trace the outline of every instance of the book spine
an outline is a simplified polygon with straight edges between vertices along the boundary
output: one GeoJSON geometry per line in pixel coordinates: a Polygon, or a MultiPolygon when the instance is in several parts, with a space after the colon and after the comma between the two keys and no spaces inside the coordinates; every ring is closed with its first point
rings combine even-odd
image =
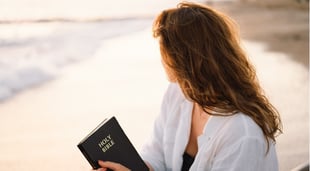
{"type": "Polygon", "coordinates": [[[97,164],[96,165],[97,161],[92,160],[88,153],[87,154],[86,150],[84,150],[83,146],[78,145],[78,147],[87,160],[89,162],[93,169],[98,169],[99,168],[97,164]]]}

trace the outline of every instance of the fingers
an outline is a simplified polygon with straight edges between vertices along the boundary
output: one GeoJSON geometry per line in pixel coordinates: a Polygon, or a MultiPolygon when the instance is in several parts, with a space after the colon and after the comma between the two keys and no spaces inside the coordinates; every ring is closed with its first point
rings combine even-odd
{"type": "Polygon", "coordinates": [[[147,166],[149,169],[149,171],[154,171],[154,170],[150,164],[146,161],[144,161],[147,166]]]}
{"type": "Polygon", "coordinates": [[[94,171],[108,171],[106,170],[108,169],[103,166],[102,165],[103,161],[100,161],[99,159],[98,164],[102,167],[96,170],[91,170],[94,171]]]}
{"type": "Polygon", "coordinates": [[[107,168],[100,168],[96,170],[94,171],[107,171],[107,168]]]}
{"type": "MultiPolygon", "coordinates": [[[[100,160],[99,159],[98,164],[103,168],[107,168],[111,169],[115,171],[130,171],[129,169],[118,163],[107,161],[104,162],[100,160]]],[[[104,171],[106,170],[101,170],[104,171]]]]}

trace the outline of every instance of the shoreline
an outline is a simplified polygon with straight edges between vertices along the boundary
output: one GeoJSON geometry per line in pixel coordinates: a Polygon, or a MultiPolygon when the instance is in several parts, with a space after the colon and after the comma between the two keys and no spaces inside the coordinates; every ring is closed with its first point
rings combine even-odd
{"type": "MultiPolygon", "coordinates": [[[[15,96],[0,104],[1,117],[0,122],[0,170],[27,170],[31,171],[40,170],[50,171],[57,170],[90,170],[90,167],[76,146],[78,142],[104,118],[111,115],[117,115],[120,123],[138,150],[152,129],[152,123],[159,111],[161,99],[167,84],[164,72],[161,65],[157,43],[151,36],[151,28],[138,31],[114,37],[105,42],[101,42],[92,57],[75,63],[64,68],[56,79],[20,92],[15,96]]],[[[277,138],[277,143],[280,171],[288,171],[309,159],[309,114],[308,107],[309,101],[308,94],[309,76],[304,43],[309,43],[304,39],[295,39],[290,37],[299,30],[308,29],[300,20],[296,21],[297,28],[291,26],[279,27],[288,24],[285,20],[276,21],[266,29],[253,30],[264,26],[264,20],[272,18],[269,10],[252,7],[247,10],[239,11],[235,5],[226,4],[226,9],[230,15],[240,23],[242,39],[257,67],[258,74],[269,98],[281,112],[285,132],[277,138]],[[253,16],[262,14],[265,10],[269,11],[258,20],[250,20],[253,16]],[[288,42],[279,35],[288,35],[288,42]],[[274,34],[280,28],[280,34],[274,34]],[[262,31],[266,31],[265,37],[262,31]],[[274,50],[277,46],[280,50],[274,50]],[[300,50],[296,49],[300,45],[300,50]]],[[[282,10],[273,11],[278,16],[287,16],[286,12],[282,10]]],[[[96,30],[101,30],[98,24],[96,30]]],[[[84,34],[90,34],[85,30],[84,34]]]]}
{"type": "MultiPolygon", "coordinates": [[[[11,99],[0,105],[1,120],[0,129],[0,170],[59,170],[89,170],[90,167],[75,145],[101,121],[108,116],[115,115],[126,132],[129,138],[138,150],[147,138],[152,128],[152,124],[159,111],[162,96],[167,86],[167,82],[160,61],[160,56],[156,42],[151,36],[150,29],[141,31],[114,38],[102,44],[93,57],[65,68],[58,78],[48,83],[22,92],[11,99]],[[121,51],[116,51],[122,44],[126,44],[121,51]]],[[[308,155],[308,132],[299,130],[308,130],[308,116],[307,109],[308,99],[304,97],[308,91],[304,82],[307,78],[305,74],[305,69],[282,53],[273,53],[266,51],[264,44],[246,41],[244,43],[251,56],[258,57],[253,59],[258,69],[258,74],[270,99],[283,115],[284,133],[277,138],[277,145],[280,167],[280,171],[286,171],[304,162],[308,155]],[[297,145],[294,149],[290,148],[292,144],[297,145]],[[295,113],[296,109],[300,112],[295,113]]]]}

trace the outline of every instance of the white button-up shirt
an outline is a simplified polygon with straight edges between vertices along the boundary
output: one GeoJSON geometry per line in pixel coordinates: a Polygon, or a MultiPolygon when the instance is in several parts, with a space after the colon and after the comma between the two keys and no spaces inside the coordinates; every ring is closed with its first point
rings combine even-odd
{"type": "MultiPolygon", "coordinates": [[[[274,142],[270,141],[268,154],[267,151],[267,143],[260,127],[249,117],[241,113],[230,116],[210,116],[205,126],[202,134],[198,138],[198,150],[194,162],[189,171],[278,171],[278,162],[274,142]]],[[[141,154],[142,158],[150,164],[155,171],[180,171],[183,161],[182,157],[189,140],[191,124],[191,119],[193,103],[185,99],[178,85],[171,82],[162,102],[161,112],[155,122],[153,133],[149,140],[142,149],[141,154]]]]}

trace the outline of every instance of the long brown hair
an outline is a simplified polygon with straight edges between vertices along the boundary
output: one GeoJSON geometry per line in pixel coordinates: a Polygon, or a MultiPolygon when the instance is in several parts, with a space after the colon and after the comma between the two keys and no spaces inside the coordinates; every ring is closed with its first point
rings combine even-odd
{"type": "Polygon", "coordinates": [[[239,111],[251,117],[261,128],[269,145],[269,138],[275,141],[276,134],[282,132],[281,127],[281,120],[278,112],[265,96],[257,80],[255,69],[250,62],[240,46],[239,37],[236,31],[234,22],[227,16],[204,5],[195,3],[184,2],[179,4],[177,8],[174,8],[163,11],[156,19],[153,26],[153,31],[154,37],[159,37],[161,55],[164,63],[174,75],[183,92],[188,99],[199,104],[205,112],[212,110],[216,113],[208,113],[212,115],[221,115],[226,116],[234,114],[239,111]]]}

